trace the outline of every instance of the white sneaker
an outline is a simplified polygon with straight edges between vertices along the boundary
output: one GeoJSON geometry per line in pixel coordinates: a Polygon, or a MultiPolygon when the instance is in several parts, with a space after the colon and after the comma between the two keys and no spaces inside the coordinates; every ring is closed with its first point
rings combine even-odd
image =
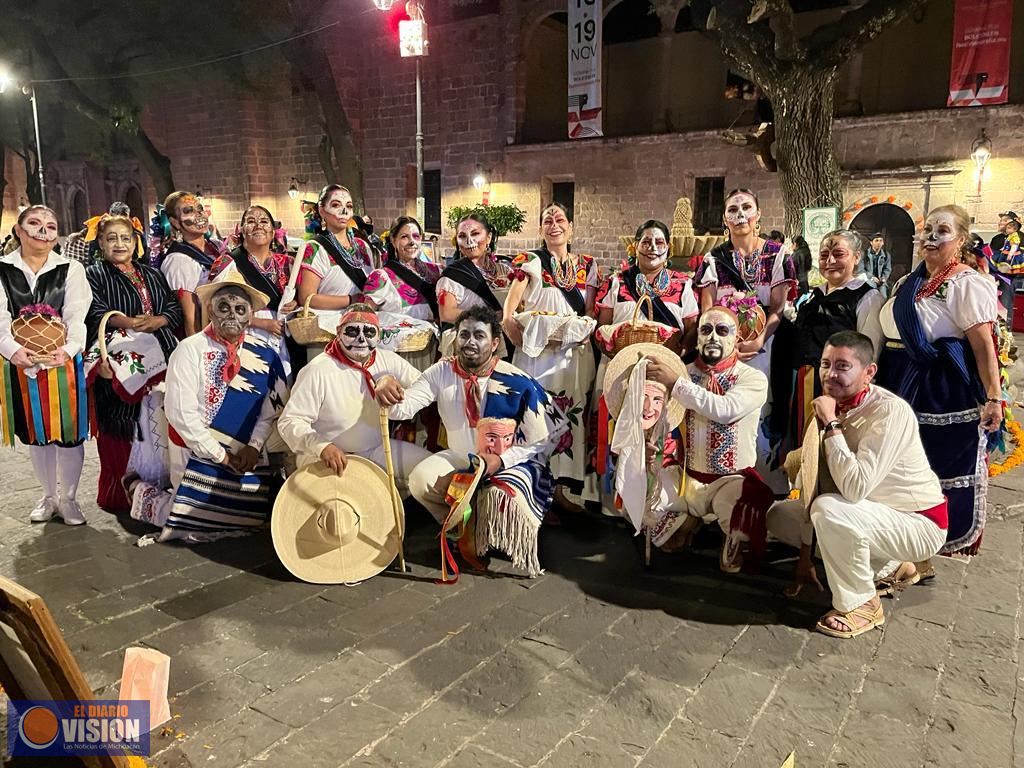
{"type": "Polygon", "coordinates": [[[57,511],[57,504],[53,497],[44,496],[37,504],[30,513],[29,518],[32,523],[41,523],[46,522],[53,518],[57,511]]]}
{"type": "Polygon", "coordinates": [[[72,499],[61,499],[58,504],[58,509],[57,514],[62,517],[65,524],[71,526],[84,525],[87,521],[81,509],[76,500],[72,499]]]}

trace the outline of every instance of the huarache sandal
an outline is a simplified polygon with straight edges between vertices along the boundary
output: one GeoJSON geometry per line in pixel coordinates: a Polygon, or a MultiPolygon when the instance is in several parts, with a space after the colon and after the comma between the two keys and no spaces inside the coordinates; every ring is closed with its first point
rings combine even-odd
{"type": "Polygon", "coordinates": [[[918,583],[922,577],[914,563],[904,562],[887,577],[880,579],[876,582],[876,594],[880,597],[892,596],[918,583]]]}
{"type": "Polygon", "coordinates": [[[824,615],[815,625],[815,630],[828,636],[843,639],[850,639],[866,633],[877,627],[883,626],[885,619],[881,604],[874,610],[866,604],[847,612],[833,610],[824,615]],[[830,618],[837,619],[847,626],[848,630],[839,630],[827,625],[825,621],[830,618]],[[856,621],[861,619],[863,623],[856,621]]]}

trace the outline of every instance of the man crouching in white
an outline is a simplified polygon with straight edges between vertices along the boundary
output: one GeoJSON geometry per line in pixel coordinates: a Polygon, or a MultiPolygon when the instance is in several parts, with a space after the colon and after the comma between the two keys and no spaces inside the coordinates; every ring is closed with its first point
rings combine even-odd
{"type": "Polygon", "coordinates": [[[903,561],[903,572],[913,572],[915,562],[925,561],[937,553],[946,540],[947,508],[937,475],[930,468],[920,439],[917,418],[907,402],[871,382],[876,372],[872,342],[863,334],[846,330],[829,337],[819,365],[824,394],[813,401],[814,414],[824,432],[817,495],[810,505],[808,521],[803,501],[780,501],[769,511],[768,530],[782,541],[802,547],[796,575],[796,587],[809,582],[818,585],[812,558],[812,531],[816,536],[833,597],[834,609],[818,620],[815,629],[831,637],[852,638],[885,623],[874,575],[889,561],[903,561]]]}
{"type": "MultiPolygon", "coordinates": [[[[402,398],[403,389],[419,378],[419,372],[395,352],[377,349],[380,339],[380,326],[377,314],[369,305],[357,303],[350,306],[342,317],[335,338],[322,353],[300,371],[289,402],[279,418],[278,429],[281,436],[296,455],[299,468],[320,460],[339,475],[343,473],[349,453],[361,456],[383,467],[384,455],[378,402],[389,404],[402,398]]],[[[429,451],[411,443],[395,441],[392,446],[397,483],[407,487],[409,474],[418,463],[432,455],[429,451]]]]}

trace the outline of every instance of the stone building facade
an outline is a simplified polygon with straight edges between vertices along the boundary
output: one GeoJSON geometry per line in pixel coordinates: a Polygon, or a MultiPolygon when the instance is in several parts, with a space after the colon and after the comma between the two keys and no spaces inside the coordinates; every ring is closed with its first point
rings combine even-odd
{"type": "MultiPolygon", "coordinates": [[[[480,200],[471,179],[483,171],[491,203],[515,202],[528,212],[525,231],[502,242],[503,251],[535,244],[539,210],[554,197],[571,195],[576,217],[575,247],[611,265],[623,257],[619,239],[648,217],[670,220],[676,199],[693,198],[697,221],[709,227],[721,225],[712,201],[726,189],[743,185],[760,193],[764,229],[781,228],[784,218],[777,176],[760,170],[749,150],[723,142],[722,130],[752,125],[760,118],[757,101],[725,97],[736,80],[714,43],[692,28],[686,0],[605,0],[604,95],[606,137],[573,142],[566,140],[566,0],[427,0],[431,55],[421,63],[429,218],[435,226],[452,206],[480,200]]],[[[921,13],[884,33],[843,68],[837,86],[835,144],[844,179],[845,223],[860,229],[879,227],[906,239],[926,209],[949,201],[965,205],[982,234],[990,234],[1000,210],[1024,210],[1024,75],[1014,77],[1008,106],[946,110],[953,3],[935,0],[921,13]],[[970,147],[983,128],[993,144],[992,158],[979,182],[970,147]]],[[[149,107],[143,121],[157,146],[171,158],[177,184],[204,192],[222,229],[231,229],[247,201],[266,203],[293,233],[302,228],[299,205],[286,194],[293,179],[302,197],[313,197],[325,179],[317,154],[322,135],[317,104],[300,87],[282,57],[275,78],[257,91],[240,91],[208,78],[205,91],[166,92],[149,107]]],[[[336,83],[362,157],[365,207],[380,225],[414,209],[414,63],[399,57],[394,18],[375,11],[370,0],[346,0],[325,6],[324,21],[335,11],[345,21],[323,33],[336,83]]],[[[90,211],[102,210],[118,185],[107,178],[87,200],[90,211]]],[[[837,9],[797,13],[798,26],[811,29],[837,9]]],[[[1013,37],[1024,41],[1024,0],[1016,0],[1013,37]]],[[[1024,74],[1024,44],[1014,44],[1011,72],[1024,74]]],[[[147,210],[156,199],[151,183],[136,175],[147,210]]]]}

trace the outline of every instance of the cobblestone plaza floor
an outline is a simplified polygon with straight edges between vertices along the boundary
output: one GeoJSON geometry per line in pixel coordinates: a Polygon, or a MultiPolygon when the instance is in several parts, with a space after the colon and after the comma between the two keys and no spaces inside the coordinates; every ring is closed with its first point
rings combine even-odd
{"type": "MultiPolygon", "coordinates": [[[[171,727],[154,730],[152,765],[167,767],[494,767],[777,767],[795,749],[797,766],[1024,766],[1020,659],[1024,471],[1000,476],[991,484],[989,521],[981,556],[968,563],[937,559],[938,578],[886,602],[886,627],[852,641],[834,640],[807,630],[828,606],[826,594],[787,600],[781,593],[791,564],[775,562],[760,576],[728,577],[718,572],[712,535],[698,553],[657,556],[645,572],[638,541],[611,522],[592,520],[543,532],[541,558],[548,572],[540,579],[464,576],[456,586],[439,586],[436,528],[423,517],[410,519],[409,574],[389,572],[360,585],[324,587],[294,582],[277,562],[268,535],[195,547],[132,545],[143,530],[85,504],[88,527],[31,526],[26,517],[38,494],[25,450],[3,453],[0,522],[0,572],[44,596],[96,693],[115,697],[125,647],[143,644],[171,655],[171,727]]],[[[82,489],[95,489],[96,458],[90,447],[82,489]]]]}

